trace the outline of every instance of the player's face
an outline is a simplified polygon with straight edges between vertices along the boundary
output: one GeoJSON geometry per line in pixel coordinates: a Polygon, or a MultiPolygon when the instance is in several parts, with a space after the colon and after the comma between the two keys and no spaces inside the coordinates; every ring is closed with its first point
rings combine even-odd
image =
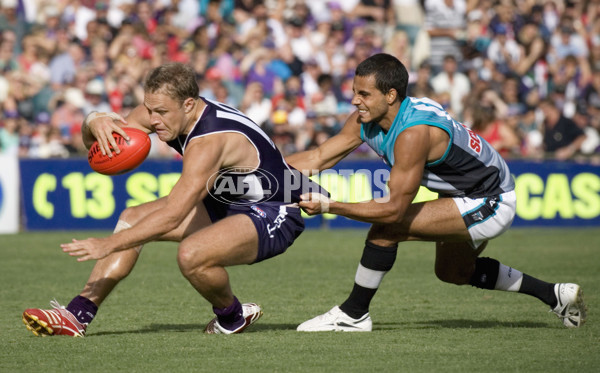
{"type": "Polygon", "coordinates": [[[173,140],[184,132],[186,120],[184,106],[163,93],[151,93],[145,92],[144,103],[150,117],[150,122],[157,134],[160,140],[165,141],[173,140]]]}
{"type": "Polygon", "coordinates": [[[357,107],[360,120],[363,123],[374,122],[379,123],[385,116],[388,112],[389,108],[385,95],[375,87],[375,75],[370,75],[368,76],[355,76],[353,84],[353,94],[352,104],[357,107]]]}

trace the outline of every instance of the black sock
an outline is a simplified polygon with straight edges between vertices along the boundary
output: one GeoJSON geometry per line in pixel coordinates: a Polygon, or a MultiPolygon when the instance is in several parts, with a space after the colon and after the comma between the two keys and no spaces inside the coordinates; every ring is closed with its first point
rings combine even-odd
{"type": "Polygon", "coordinates": [[[371,289],[363,287],[355,283],[351,293],[347,299],[339,308],[351,317],[356,319],[360,318],[368,312],[371,301],[378,289],[371,289]]]}
{"type": "Polygon", "coordinates": [[[339,308],[353,318],[359,318],[368,313],[371,301],[375,294],[384,275],[392,268],[396,258],[397,250],[397,244],[390,247],[384,247],[373,244],[367,241],[361,259],[356,275],[353,289],[347,300],[339,308]]]}
{"type": "Polygon", "coordinates": [[[469,282],[470,285],[480,288],[493,290],[496,284],[498,276],[500,263],[496,260],[491,258],[484,257],[482,258],[480,257],[476,259],[476,263],[474,272],[469,282]]]}
{"type": "Polygon", "coordinates": [[[539,299],[548,305],[552,308],[556,307],[557,301],[556,296],[554,293],[554,283],[548,283],[530,276],[526,274],[523,274],[523,278],[519,292],[533,296],[539,299]]]}
{"type": "MultiPolygon", "coordinates": [[[[485,258],[477,258],[476,263],[476,267],[469,283],[478,288],[494,290],[498,279],[500,263],[496,259],[485,258]]],[[[518,292],[536,297],[553,308],[557,305],[557,300],[554,291],[554,284],[545,282],[530,276],[522,272],[522,280],[518,292]]]]}

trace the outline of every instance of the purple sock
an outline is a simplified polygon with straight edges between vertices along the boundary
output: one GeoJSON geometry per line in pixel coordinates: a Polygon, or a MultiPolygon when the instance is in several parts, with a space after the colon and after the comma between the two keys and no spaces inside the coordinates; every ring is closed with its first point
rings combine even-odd
{"type": "Polygon", "coordinates": [[[244,323],[243,312],[242,306],[238,299],[234,296],[234,302],[230,306],[223,308],[219,308],[213,307],[213,311],[217,316],[220,325],[224,328],[229,330],[233,330],[240,326],[244,323]]]}
{"type": "Polygon", "coordinates": [[[78,295],[69,303],[66,309],[72,313],[80,323],[88,324],[92,321],[96,314],[99,307],[89,299],[82,296],[78,295]]]}

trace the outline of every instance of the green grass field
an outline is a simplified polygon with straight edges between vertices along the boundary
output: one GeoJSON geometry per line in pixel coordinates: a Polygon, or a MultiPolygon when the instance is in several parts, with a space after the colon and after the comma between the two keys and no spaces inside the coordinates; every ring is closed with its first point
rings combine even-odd
{"type": "Polygon", "coordinates": [[[401,245],[395,267],[386,277],[372,305],[373,333],[301,333],[294,331],[297,325],[343,301],[351,289],[355,270],[362,251],[366,231],[307,231],[286,254],[256,265],[230,268],[234,290],[241,301],[253,301],[262,305],[265,313],[262,319],[244,334],[230,336],[204,335],[202,329],[212,317],[211,307],[192,288],[180,274],[175,260],[176,244],[154,243],[146,246],[134,272],[120,284],[103,305],[84,339],[62,337],[40,338],[27,331],[21,320],[22,310],[31,307],[47,308],[54,297],[64,305],[81,290],[93,263],[79,263],[61,252],[59,243],[100,234],[96,232],[26,233],[0,236],[0,324],[0,372],[222,372],[227,371],[274,372],[597,372],[600,368],[600,329],[595,312],[600,302],[600,229],[514,229],[492,242],[484,253],[533,276],[552,282],[577,282],[583,287],[588,309],[588,321],[581,329],[569,330],[538,300],[521,294],[487,291],[441,283],[433,274],[434,249],[432,243],[408,243],[401,245]]]}

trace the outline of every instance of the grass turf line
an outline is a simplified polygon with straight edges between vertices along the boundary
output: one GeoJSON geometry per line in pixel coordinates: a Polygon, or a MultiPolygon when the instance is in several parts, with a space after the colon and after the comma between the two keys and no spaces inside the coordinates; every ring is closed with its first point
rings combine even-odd
{"type": "Polygon", "coordinates": [[[371,308],[374,325],[373,333],[297,333],[294,328],[300,323],[342,302],[350,291],[366,231],[308,231],[283,255],[255,265],[235,267],[229,270],[234,291],[241,301],[259,302],[266,312],[261,320],[244,334],[233,336],[210,336],[202,334],[203,327],[213,317],[208,303],[198,295],[180,274],[175,260],[176,244],[154,243],[146,246],[132,274],[120,284],[102,306],[85,339],[61,338],[35,338],[20,321],[22,310],[31,307],[47,308],[53,297],[65,304],[80,291],[94,263],[78,263],[60,250],[59,243],[104,234],[97,232],[24,233],[3,236],[0,251],[0,321],[3,326],[0,342],[0,372],[63,371],[191,372],[237,370],[256,372],[336,372],[397,371],[424,372],[505,371],[540,372],[574,370],[581,372],[595,372],[600,363],[600,329],[594,317],[598,297],[600,253],[600,229],[591,229],[514,229],[492,241],[484,253],[533,276],[552,282],[576,282],[582,285],[589,310],[587,324],[581,329],[569,330],[536,299],[520,294],[484,290],[441,283],[433,273],[433,243],[402,243],[394,269],[385,278],[371,308]]]}

